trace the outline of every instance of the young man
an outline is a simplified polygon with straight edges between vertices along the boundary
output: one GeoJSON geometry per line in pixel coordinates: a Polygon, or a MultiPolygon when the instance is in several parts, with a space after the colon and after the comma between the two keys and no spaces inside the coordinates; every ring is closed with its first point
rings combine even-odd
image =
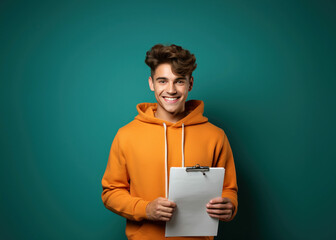
{"type": "MultiPolygon", "coordinates": [[[[211,217],[226,221],[232,220],[237,211],[237,188],[235,167],[231,149],[227,138],[223,130],[209,123],[207,118],[203,116],[204,105],[202,101],[196,100],[187,101],[188,92],[192,90],[194,80],[192,74],[196,67],[196,57],[187,50],[175,45],[166,46],[159,44],[152,47],[147,53],[145,62],[151,69],[151,75],[148,80],[150,89],[154,92],[157,103],[142,103],[137,105],[138,114],[134,120],[119,130],[113,141],[105,173],[102,180],[103,191],[102,197],[105,207],[127,219],[126,232],[128,239],[154,240],[165,239],[165,222],[170,220],[177,205],[167,199],[167,192],[170,167],[193,166],[199,164],[200,166],[225,167],[225,177],[222,195],[210,200],[205,209],[211,217]]],[[[213,237],[198,238],[197,239],[213,239],[213,237]]],[[[172,239],[194,239],[182,237],[172,239]]]]}

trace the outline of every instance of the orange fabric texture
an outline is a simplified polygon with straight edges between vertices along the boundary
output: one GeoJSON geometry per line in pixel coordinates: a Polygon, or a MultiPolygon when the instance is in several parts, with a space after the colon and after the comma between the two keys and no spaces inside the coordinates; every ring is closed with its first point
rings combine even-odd
{"type": "MultiPolygon", "coordinates": [[[[119,129],[112,144],[106,169],[102,181],[103,190],[102,199],[106,208],[126,218],[126,236],[130,239],[165,239],[165,223],[146,220],[146,207],[149,202],[159,197],[165,197],[165,143],[163,122],[167,124],[168,166],[168,180],[170,167],[182,167],[182,122],[184,126],[184,154],[186,167],[198,164],[202,166],[225,167],[225,175],[222,196],[230,199],[234,206],[234,213],[232,219],[236,214],[238,205],[236,175],[234,161],[229,142],[223,130],[208,122],[207,118],[203,116],[204,106],[203,102],[198,100],[191,100],[185,103],[188,115],[176,123],[166,122],[153,116],[157,107],[157,103],[144,103],[138,104],[137,109],[139,113],[132,122],[119,129]]],[[[166,239],[213,239],[213,237],[193,238],[173,238],[166,239]]]]}

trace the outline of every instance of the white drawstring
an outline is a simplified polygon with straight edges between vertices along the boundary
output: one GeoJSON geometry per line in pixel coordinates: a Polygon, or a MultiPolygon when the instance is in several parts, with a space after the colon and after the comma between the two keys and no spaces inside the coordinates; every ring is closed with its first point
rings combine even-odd
{"type": "Polygon", "coordinates": [[[184,167],[184,125],[182,122],[182,167],[184,167]]]}
{"type": "MultiPolygon", "coordinates": [[[[168,197],[168,160],[167,143],[167,128],[165,123],[163,123],[164,128],[165,146],[165,195],[167,199],[168,197]]],[[[184,125],[182,122],[182,166],[183,168],[185,164],[183,163],[185,162],[184,157],[184,125]]]]}
{"type": "Polygon", "coordinates": [[[165,145],[165,195],[167,199],[168,197],[168,170],[167,172],[168,167],[167,150],[167,140],[166,125],[167,124],[163,123],[164,129],[165,145]]]}

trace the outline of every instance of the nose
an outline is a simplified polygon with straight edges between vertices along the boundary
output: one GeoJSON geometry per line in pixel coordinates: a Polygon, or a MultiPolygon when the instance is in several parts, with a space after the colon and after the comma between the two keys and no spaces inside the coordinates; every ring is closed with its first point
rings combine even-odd
{"type": "Polygon", "coordinates": [[[172,82],[171,82],[168,84],[167,93],[173,95],[171,94],[176,94],[177,91],[176,90],[175,84],[172,82]]]}

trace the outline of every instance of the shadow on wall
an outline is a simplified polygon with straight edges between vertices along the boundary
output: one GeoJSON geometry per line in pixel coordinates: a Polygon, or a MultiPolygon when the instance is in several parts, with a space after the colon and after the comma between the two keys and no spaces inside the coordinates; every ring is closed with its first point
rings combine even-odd
{"type": "MultiPolygon", "coordinates": [[[[262,239],[260,225],[256,218],[257,214],[258,214],[257,209],[252,206],[256,206],[256,199],[253,199],[253,194],[251,190],[252,188],[249,183],[242,174],[238,174],[237,178],[239,190],[238,195],[238,199],[239,203],[238,212],[235,218],[230,222],[220,222],[218,233],[218,236],[214,239],[221,240],[234,239],[238,240],[253,239],[262,239]]],[[[239,165],[237,168],[239,169],[239,165]]]]}
{"type": "Polygon", "coordinates": [[[237,239],[241,240],[250,239],[262,239],[261,229],[261,225],[258,218],[258,214],[259,210],[257,209],[259,197],[256,197],[257,193],[252,190],[257,188],[251,180],[253,177],[245,164],[244,163],[247,159],[252,157],[245,149],[242,141],[238,140],[239,136],[233,133],[225,125],[223,120],[219,118],[218,109],[212,108],[208,106],[206,115],[211,123],[223,129],[227,133],[234,156],[237,175],[238,191],[238,212],[235,218],[230,222],[220,222],[218,233],[216,240],[237,239]]]}

